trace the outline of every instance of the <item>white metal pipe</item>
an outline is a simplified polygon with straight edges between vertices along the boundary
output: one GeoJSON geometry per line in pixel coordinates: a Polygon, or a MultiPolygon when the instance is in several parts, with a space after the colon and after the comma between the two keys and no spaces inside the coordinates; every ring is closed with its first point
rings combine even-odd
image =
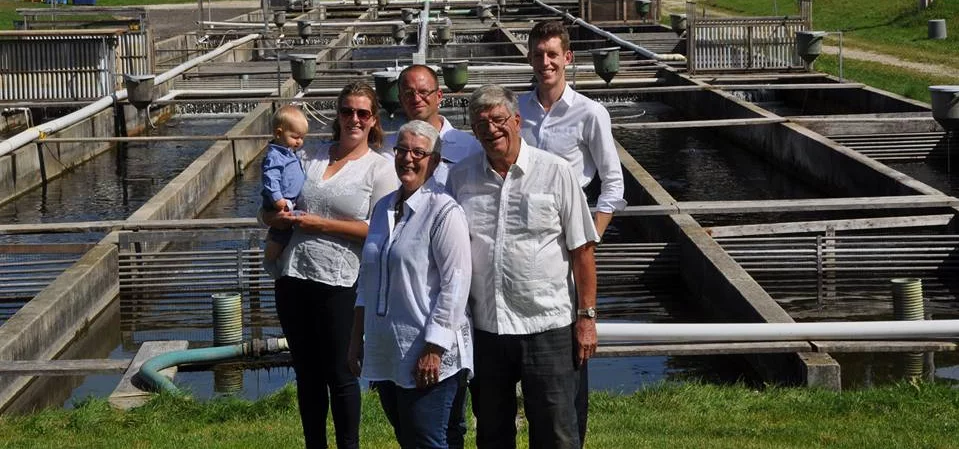
{"type": "Polygon", "coordinates": [[[276,93],[276,88],[239,88],[237,89],[193,89],[175,90],[177,96],[189,95],[202,96],[227,96],[247,94],[258,95],[264,94],[271,95],[276,93]]]}
{"type": "MultiPolygon", "coordinates": [[[[407,25],[401,20],[384,20],[382,21],[362,21],[340,22],[319,21],[315,22],[309,22],[312,27],[351,27],[378,26],[407,25]]],[[[263,28],[264,24],[260,23],[246,22],[203,21],[201,25],[206,25],[212,28],[217,27],[234,28],[263,28]]],[[[445,23],[449,20],[446,18],[430,17],[428,21],[432,23],[436,23],[441,22],[445,23]]],[[[297,27],[296,23],[286,23],[282,27],[297,27]]],[[[267,25],[271,28],[276,28],[275,24],[271,23],[267,25]]],[[[417,19],[414,23],[419,23],[421,19],[417,19]]]]}
{"type": "Polygon", "coordinates": [[[661,54],[653,52],[645,48],[623,39],[614,34],[593,25],[573,15],[546,4],[539,0],[533,0],[535,4],[556,14],[565,17],[572,22],[603,36],[621,46],[629,49],[650,59],[654,59],[660,61],[687,61],[684,55],[675,53],[669,54],[661,54]]]}
{"type": "MultiPolygon", "coordinates": [[[[73,125],[113,105],[115,101],[120,101],[126,99],[128,94],[126,89],[122,89],[109,96],[104,97],[74,112],[31,128],[0,142],[0,157],[10,153],[19,148],[35,140],[73,125]]],[[[208,60],[216,57],[238,46],[258,38],[260,34],[251,34],[244,37],[226,43],[214,50],[201,56],[186,62],[156,77],[154,82],[158,85],[208,60]]]]}
{"type": "Polygon", "coordinates": [[[677,342],[692,343],[715,342],[842,340],[899,340],[959,338],[959,320],[930,320],[924,321],[819,322],[787,323],[698,323],[694,324],[664,323],[597,323],[597,332],[601,342],[645,343],[658,342],[677,342]]]}

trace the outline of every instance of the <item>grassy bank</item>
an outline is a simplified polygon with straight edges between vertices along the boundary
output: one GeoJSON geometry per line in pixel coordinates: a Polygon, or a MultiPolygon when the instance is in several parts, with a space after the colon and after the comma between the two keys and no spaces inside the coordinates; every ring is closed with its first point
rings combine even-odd
{"type": "MultiPolygon", "coordinates": [[[[938,64],[959,68],[959,11],[959,1],[936,0],[929,9],[919,11],[916,0],[873,0],[867,1],[813,0],[813,29],[825,31],[843,31],[845,40],[848,44],[913,61],[938,64]],[[948,37],[944,40],[927,40],[927,22],[931,19],[946,19],[948,37]]],[[[797,2],[790,0],[710,0],[703,3],[729,13],[737,13],[747,15],[790,15],[798,13],[797,2]]]]}
{"type": "MultiPolygon", "coordinates": [[[[938,0],[928,9],[919,12],[916,0],[876,0],[868,2],[855,2],[835,0],[813,0],[813,29],[827,31],[843,31],[844,46],[891,56],[902,60],[943,66],[953,69],[936,75],[912,69],[882,64],[881,62],[844,58],[844,79],[865,84],[923,102],[930,102],[928,85],[959,84],[959,9],[959,2],[938,0]],[[927,40],[927,22],[931,19],[947,19],[948,38],[944,40],[927,40]]],[[[798,15],[798,2],[790,0],[706,0],[698,2],[726,14],[756,16],[798,15]]],[[[839,76],[837,56],[824,55],[817,59],[815,70],[839,76]]],[[[832,45],[839,45],[837,36],[829,35],[826,42],[832,45]]]]}
{"type": "MultiPolygon", "coordinates": [[[[843,62],[844,80],[851,82],[860,82],[876,88],[928,103],[930,99],[929,86],[936,85],[952,85],[959,84],[959,70],[952,76],[939,76],[897,67],[893,67],[875,62],[845,58],[843,62]]],[[[821,55],[815,62],[815,70],[821,72],[828,73],[838,77],[839,73],[838,57],[834,55],[821,55]]]]}
{"type": "MultiPolygon", "coordinates": [[[[804,389],[770,388],[760,392],[743,387],[688,384],[657,386],[632,395],[593,394],[588,447],[597,448],[879,448],[959,448],[959,391],[940,385],[905,385],[839,393],[804,389]]],[[[23,417],[0,418],[0,448],[205,448],[298,447],[302,445],[294,389],[286,388],[270,397],[254,402],[226,399],[205,403],[163,396],[142,408],[128,412],[113,411],[103,400],[89,400],[73,410],[50,410],[23,417]]],[[[362,446],[369,448],[396,447],[391,430],[381,412],[374,393],[363,397],[362,446]]],[[[468,447],[474,447],[474,429],[470,429],[468,447]]]]}

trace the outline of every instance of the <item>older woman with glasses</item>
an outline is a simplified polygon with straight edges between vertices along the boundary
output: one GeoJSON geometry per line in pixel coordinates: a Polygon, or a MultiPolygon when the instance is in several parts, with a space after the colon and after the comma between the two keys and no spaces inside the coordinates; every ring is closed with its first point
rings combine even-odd
{"type": "Polygon", "coordinates": [[[426,122],[415,120],[400,127],[395,148],[394,168],[402,186],[376,203],[370,223],[370,231],[364,246],[349,358],[353,372],[374,382],[384,411],[393,427],[401,449],[448,448],[447,425],[455,403],[462,407],[468,377],[472,370],[472,327],[466,313],[471,271],[468,228],[462,208],[430,177],[440,161],[438,130],[426,122]]]}
{"type": "Polygon", "coordinates": [[[377,201],[395,189],[397,184],[388,160],[370,149],[380,146],[383,134],[378,115],[378,106],[375,92],[368,84],[357,82],[346,85],[337,99],[337,116],[333,123],[333,142],[300,151],[306,179],[297,203],[297,212],[263,213],[268,225],[284,224],[294,228],[291,240],[278,260],[276,288],[276,306],[282,328],[290,346],[297,381],[299,408],[307,448],[327,448],[326,422],[328,406],[332,408],[337,448],[359,448],[360,392],[358,381],[346,366],[361,251],[369,229],[367,222],[377,201]]]}

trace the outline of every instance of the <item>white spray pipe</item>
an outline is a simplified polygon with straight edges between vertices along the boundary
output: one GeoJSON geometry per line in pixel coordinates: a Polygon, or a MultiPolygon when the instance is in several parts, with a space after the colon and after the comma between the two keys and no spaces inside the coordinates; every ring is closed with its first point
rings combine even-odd
{"type": "MultiPolygon", "coordinates": [[[[25,145],[37,139],[73,125],[113,105],[115,101],[121,101],[128,97],[127,89],[116,91],[113,95],[104,97],[72,113],[31,128],[0,142],[0,157],[4,156],[25,145]]],[[[160,84],[208,60],[216,57],[236,47],[259,37],[259,34],[251,34],[244,37],[226,43],[214,50],[201,56],[186,62],[156,77],[155,84],[160,84]]]]}
{"type": "MultiPolygon", "coordinates": [[[[236,89],[188,89],[172,91],[171,92],[176,92],[177,96],[200,96],[204,97],[217,96],[231,96],[247,94],[256,95],[271,95],[276,93],[276,88],[238,88],[236,89]]],[[[156,100],[161,102],[165,97],[161,99],[156,100]]]]}
{"type": "Polygon", "coordinates": [[[566,18],[572,22],[590,30],[597,34],[601,35],[621,46],[629,49],[650,59],[654,59],[660,61],[686,61],[686,57],[681,54],[658,54],[619,37],[614,34],[593,25],[568,13],[546,4],[539,0],[533,0],[534,3],[541,7],[566,18]]]}
{"type": "MultiPolygon", "coordinates": [[[[401,20],[386,20],[382,21],[367,21],[335,22],[321,21],[315,22],[311,21],[307,22],[314,27],[353,27],[405,25],[407,24],[401,20]]],[[[245,22],[204,21],[200,23],[214,29],[216,27],[233,28],[263,28],[265,24],[259,23],[245,22]]],[[[432,23],[443,22],[447,22],[447,18],[432,17],[427,20],[432,23]]],[[[282,27],[293,27],[297,26],[296,24],[286,23],[282,27]]],[[[267,24],[271,28],[276,28],[276,24],[267,24]]],[[[418,19],[413,22],[419,23],[422,19],[418,19]]]]}
{"type": "Polygon", "coordinates": [[[597,332],[601,342],[645,343],[662,342],[682,342],[686,343],[773,341],[843,340],[902,340],[959,338],[959,320],[930,320],[924,321],[821,322],[785,323],[707,323],[687,324],[665,323],[597,323],[597,332]]]}

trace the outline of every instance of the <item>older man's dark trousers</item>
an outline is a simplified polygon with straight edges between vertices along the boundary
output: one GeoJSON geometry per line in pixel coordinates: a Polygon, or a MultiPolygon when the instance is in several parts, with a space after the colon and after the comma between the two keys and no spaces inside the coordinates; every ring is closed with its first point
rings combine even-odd
{"type": "Polygon", "coordinates": [[[521,382],[525,415],[528,422],[530,449],[579,449],[580,445],[574,401],[580,376],[574,362],[573,327],[567,326],[535,334],[523,335],[501,335],[476,330],[474,352],[475,377],[470,385],[473,411],[477,419],[477,448],[482,449],[515,449],[517,401],[515,387],[517,381],[521,382]]]}

